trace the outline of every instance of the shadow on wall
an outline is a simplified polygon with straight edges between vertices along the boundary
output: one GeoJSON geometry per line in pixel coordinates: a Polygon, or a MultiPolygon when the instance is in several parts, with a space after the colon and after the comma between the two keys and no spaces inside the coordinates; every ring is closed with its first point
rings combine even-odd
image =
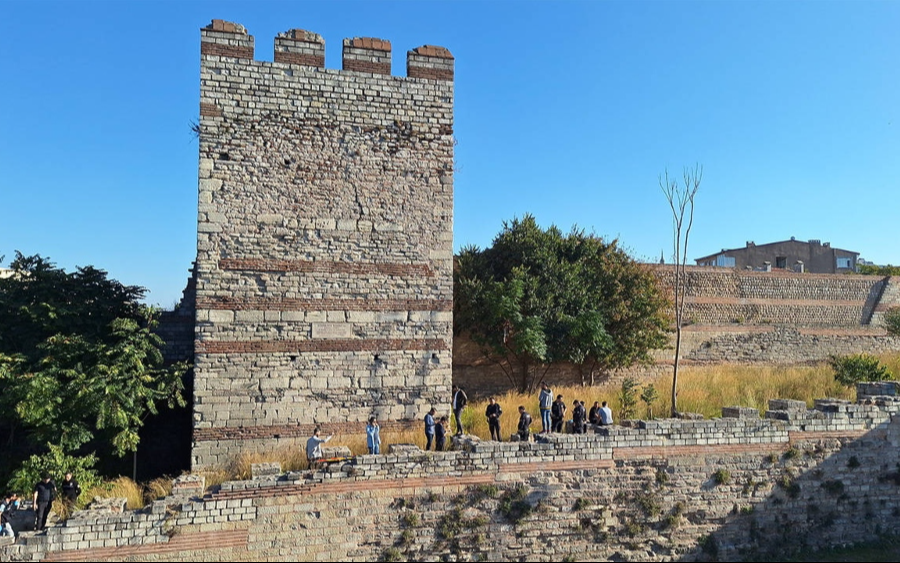
{"type": "MultiPolygon", "coordinates": [[[[728,515],[723,516],[721,527],[700,539],[700,552],[686,556],[684,560],[757,560],[813,552],[853,543],[878,541],[886,534],[896,534],[896,529],[885,525],[900,517],[897,499],[900,494],[900,422],[895,411],[888,420],[855,437],[832,437],[833,432],[802,431],[807,424],[815,422],[817,411],[806,411],[804,406],[793,411],[769,411],[767,418],[786,418],[792,445],[782,455],[772,454],[761,460],[757,471],[730,472],[728,467],[717,468],[703,488],[709,490],[731,489],[730,495],[737,500],[728,515]]],[[[819,401],[816,408],[835,413],[846,413],[851,422],[854,406],[845,401],[819,401]]],[[[885,404],[878,397],[871,397],[869,402],[885,404]]]]}

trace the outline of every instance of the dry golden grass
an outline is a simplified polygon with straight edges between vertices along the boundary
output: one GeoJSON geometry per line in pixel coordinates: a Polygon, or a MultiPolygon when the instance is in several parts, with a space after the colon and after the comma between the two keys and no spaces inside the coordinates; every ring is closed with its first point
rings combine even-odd
{"type": "Polygon", "coordinates": [[[88,498],[92,499],[96,497],[105,498],[126,498],[126,508],[132,510],[140,509],[145,506],[144,491],[142,486],[129,478],[125,477],[119,477],[93,488],[88,491],[88,498]]]}
{"type": "Polygon", "coordinates": [[[143,486],[145,503],[148,504],[154,501],[167,496],[172,492],[172,479],[165,476],[153,480],[143,486]]]}
{"type": "MultiPolygon", "coordinates": [[[[844,387],[835,382],[832,370],[825,364],[806,366],[757,366],[728,364],[711,366],[685,366],[679,371],[678,406],[680,411],[700,413],[709,418],[721,416],[721,407],[734,406],[752,407],[764,412],[770,399],[791,399],[804,401],[811,407],[816,398],[855,399],[855,390],[844,387]]],[[[567,419],[570,415],[574,399],[583,400],[588,411],[595,401],[607,401],[612,409],[616,418],[621,409],[618,384],[605,384],[592,387],[572,386],[554,387],[550,381],[554,395],[562,394],[568,408],[567,419]]],[[[521,394],[511,391],[495,397],[505,412],[501,418],[501,433],[504,439],[515,431],[518,420],[518,406],[523,405],[534,418],[532,432],[540,431],[541,425],[537,394],[521,394]]],[[[490,438],[484,411],[488,401],[477,401],[464,411],[463,421],[467,431],[484,439],[490,438]]],[[[667,373],[652,381],[659,394],[659,399],[653,406],[654,418],[666,417],[670,411],[671,374],[667,373]]],[[[896,376],[900,376],[900,354],[888,354],[879,357],[896,376]]],[[[638,399],[636,418],[649,418],[646,405],[638,399]]]]}
{"type": "MultiPolygon", "coordinates": [[[[251,477],[251,464],[278,462],[281,466],[282,471],[295,471],[303,469],[308,466],[305,454],[301,447],[285,447],[263,452],[244,452],[235,457],[226,469],[226,474],[229,479],[243,480],[251,477]]],[[[208,481],[206,486],[211,486],[208,481]]]]}

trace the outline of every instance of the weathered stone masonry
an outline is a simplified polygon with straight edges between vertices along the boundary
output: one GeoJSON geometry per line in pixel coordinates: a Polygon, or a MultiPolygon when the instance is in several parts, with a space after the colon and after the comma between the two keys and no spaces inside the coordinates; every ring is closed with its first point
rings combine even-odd
{"type": "Polygon", "coordinates": [[[407,53],[407,77],[391,76],[391,43],[380,39],[356,38],[343,41],[343,70],[324,69],[325,42],[319,35],[300,29],[282,33],[275,40],[274,62],[254,61],[254,39],[239,25],[217,20],[201,31],[200,147],[193,453],[192,467],[221,464],[240,450],[268,449],[308,434],[316,423],[340,421],[357,426],[373,414],[390,426],[421,417],[429,405],[448,401],[451,376],[453,124],[453,57],[444,47],[422,46],[407,53]]]}
{"type": "Polygon", "coordinates": [[[202,497],[202,485],[192,487],[192,476],[177,478],[174,494],[139,512],[80,511],[65,523],[18,544],[0,548],[0,560],[94,561],[383,560],[388,556],[412,560],[504,560],[559,561],[568,556],[580,560],[725,560],[769,558],[801,549],[806,551],[878,538],[881,532],[895,532],[896,515],[900,512],[900,401],[895,383],[860,384],[857,404],[823,399],[810,411],[803,402],[773,399],[763,420],[753,408],[725,408],[721,419],[636,421],[629,427],[596,428],[591,435],[550,435],[537,442],[481,442],[466,437],[456,442],[457,451],[437,453],[406,446],[386,455],[366,456],[316,472],[281,473],[266,467],[252,480],[227,483],[202,497]],[[502,503],[519,484],[522,490],[519,520],[504,512],[502,503]]]}

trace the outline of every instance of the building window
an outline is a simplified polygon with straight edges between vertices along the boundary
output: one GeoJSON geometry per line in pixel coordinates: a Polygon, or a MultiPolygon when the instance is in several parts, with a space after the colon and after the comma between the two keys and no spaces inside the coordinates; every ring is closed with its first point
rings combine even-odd
{"type": "Polygon", "coordinates": [[[786,257],[776,257],[776,261],[775,266],[776,268],[785,269],[787,265],[786,257]]]}
{"type": "Polygon", "coordinates": [[[730,256],[720,256],[722,255],[716,257],[716,266],[723,267],[735,267],[735,258],[730,256]]]}
{"type": "Polygon", "coordinates": [[[836,260],[836,265],[838,269],[851,269],[851,263],[852,259],[847,257],[837,257],[836,260]]]}

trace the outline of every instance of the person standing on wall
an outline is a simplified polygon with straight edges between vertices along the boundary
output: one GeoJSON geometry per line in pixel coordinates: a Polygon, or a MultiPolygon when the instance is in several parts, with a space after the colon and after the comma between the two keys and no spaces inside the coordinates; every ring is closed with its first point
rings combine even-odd
{"type": "Polygon", "coordinates": [[[520,415],[520,419],[518,425],[518,434],[522,442],[523,441],[528,441],[530,433],[530,427],[533,421],[531,415],[526,411],[524,406],[519,406],[518,408],[520,415]]]}
{"type": "Polygon", "coordinates": [[[367,443],[368,450],[370,455],[378,455],[380,452],[380,446],[381,442],[380,437],[380,428],[375,417],[371,416],[366,427],[367,443]]]}
{"type": "Polygon", "coordinates": [[[601,422],[600,411],[601,407],[599,402],[595,401],[589,412],[588,418],[589,424],[599,425],[601,422]]]}
{"type": "Polygon", "coordinates": [[[551,389],[546,383],[542,383],[542,389],[539,395],[539,405],[542,423],[542,433],[549,433],[552,427],[551,416],[551,412],[553,400],[553,395],[551,389]]]}
{"type": "Polygon", "coordinates": [[[45,529],[47,520],[52,503],[56,496],[57,491],[55,483],[51,479],[50,473],[43,473],[40,481],[35,485],[33,495],[33,505],[35,508],[35,521],[34,530],[39,531],[45,529]]]}
{"type": "Polygon", "coordinates": [[[320,431],[320,427],[315,427],[313,435],[308,440],[306,446],[306,454],[310,464],[310,468],[312,468],[314,463],[324,457],[321,445],[332,439],[333,435],[323,438],[319,437],[320,431]]]}
{"type": "Polygon", "coordinates": [[[563,433],[563,422],[567,408],[563,400],[563,394],[558,394],[556,400],[552,403],[551,412],[551,421],[552,425],[551,430],[554,432],[563,433]]]}
{"type": "Polygon", "coordinates": [[[436,425],[435,430],[436,441],[435,442],[435,451],[445,451],[446,431],[448,423],[447,417],[442,416],[436,425]]]}
{"type": "Polygon", "coordinates": [[[70,507],[75,504],[81,492],[81,488],[71,472],[67,472],[60,486],[64,500],[70,507]]]}
{"type": "Polygon", "coordinates": [[[452,388],[453,393],[452,402],[453,413],[456,420],[457,428],[456,435],[460,435],[464,433],[464,431],[461,419],[462,412],[467,404],[467,397],[463,389],[456,385],[455,384],[452,388]]]}
{"type": "Polygon", "coordinates": [[[585,419],[586,415],[584,407],[578,400],[575,400],[573,404],[573,433],[580,434],[584,433],[585,425],[585,419]]]}
{"type": "Polygon", "coordinates": [[[602,406],[600,410],[600,425],[609,425],[613,424],[613,415],[611,409],[607,406],[607,402],[603,400],[602,406]]]}
{"type": "Polygon", "coordinates": [[[500,405],[496,402],[494,397],[489,397],[489,403],[486,409],[486,415],[492,440],[502,441],[500,431],[500,416],[502,412],[500,405]]]}
{"type": "Polygon", "coordinates": [[[435,408],[431,408],[424,418],[424,429],[427,442],[425,450],[430,450],[435,437],[435,429],[436,423],[434,417],[436,410],[435,408]]]}

